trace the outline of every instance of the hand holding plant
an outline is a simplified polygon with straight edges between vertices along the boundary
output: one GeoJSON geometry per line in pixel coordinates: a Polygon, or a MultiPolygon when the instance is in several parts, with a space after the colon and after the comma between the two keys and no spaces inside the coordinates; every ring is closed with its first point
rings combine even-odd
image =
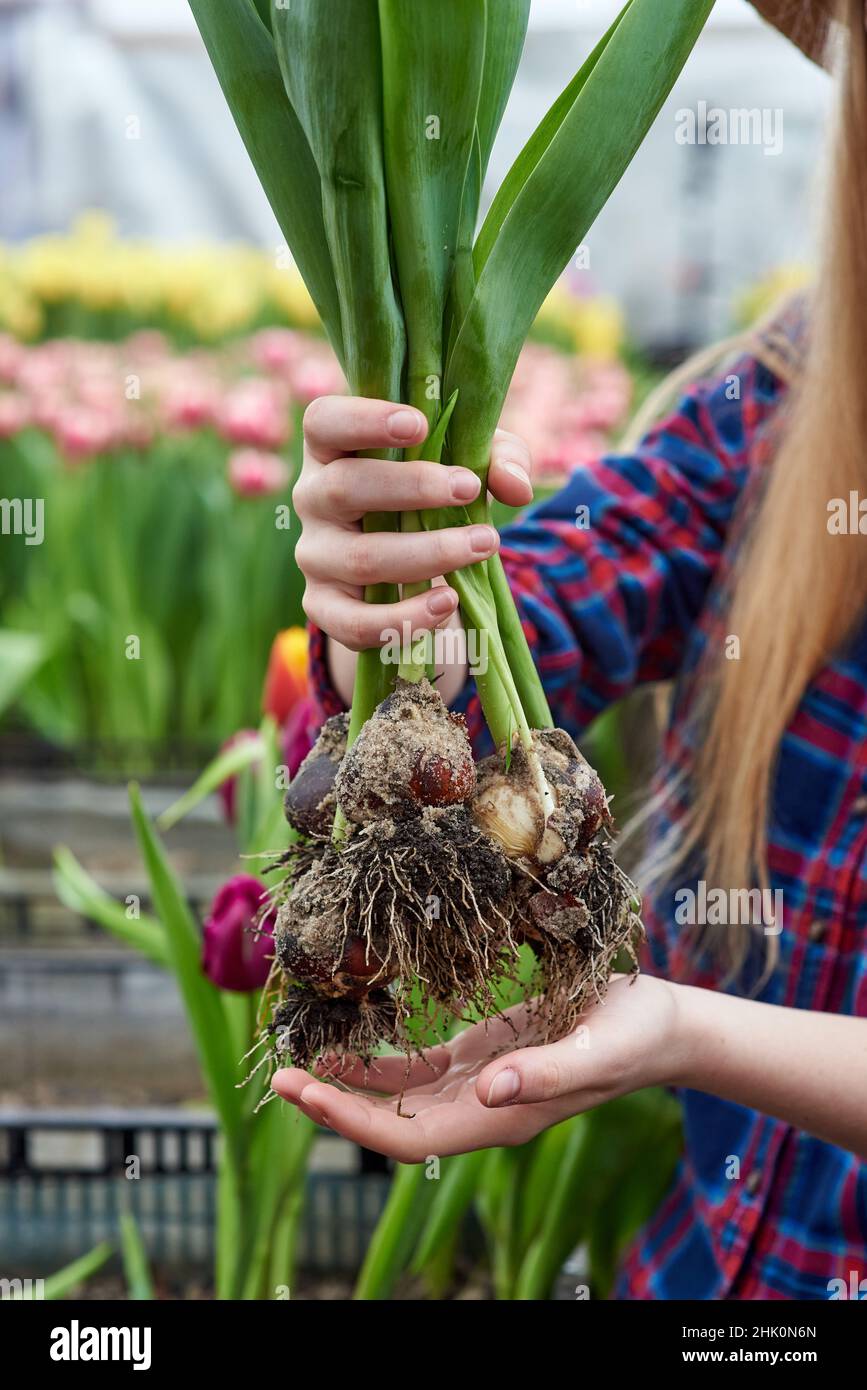
{"type": "Polygon", "coordinates": [[[408,1164],[422,1163],[431,1155],[445,1157],[478,1149],[525,1144],[550,1127],[620,1096],[676,1080],[682,1044],[677,1024],[676,987],[656,978],[613,978],[605,1005],[589,1010],[577,1031],[545,1047],[526,1046],[537,1036],[534,1016],[524,1003],[508,1010],[500,1019],[479,1023],[458,1034],[450,1044],[430,1049],[408,1063],[403,1055],[379,1056],[367,1067],[353,1060],[324,1059],[317,1069],[323,1080],[314,1080],[301,1069],[282,1069],[272,1080],[272,1087],[311,1119],[327,1125],[349,1139],[408,1164]]]}
{"type": "MultiPolygon", "coordinates": [[[[426,648],[413,641],[396,671],[366,648],[359,658],[351,716],[330,721],[287,794],[286,816],[298,839],[277,904],[275,954],[283,973],[273,1001],[274,1054],[305,1066],[332,1047],[370,1059],[383,1040],[411,1049],[416,991],[445,1016],[498,1015],[497,980],[516,976],[522,943],[536,954],[535,1039],[567,1034],[592,998],[602,998],[618,952],[637,930],[633,889],[613,859],[606,835],[612,823],[603,786],[564,730],[556,730],[496,551],[487,493],[490,448],[524,341],[549,291],[634,155],[703,27],[714,0],[630,0],[520,153],[476,236],[485,172],[519,63],[529,18],[529,0],[293,0],[291,6],[247,0],[191,0],[192,9],[239,128],[355,396],[409,404],[391,417],[386,458],[445,465],[426,506],[411,489],[401,515],[377,516],[362,508],[365,532],[389,533],[335,555],[329,571],[349,591],[367,569],[366,600],[394,612],[402,590],[429,627],[439,602],[451,613],[452,595],[431,595],[421,533],[436,533],[439,560],[467,627],[485,635],[489,659],[476,684],[497,753],[476,768],[464,726],[430,685],[426,648]]],[[[362,432],[337,444],[337,454],[369,446],[362,432]]]]}

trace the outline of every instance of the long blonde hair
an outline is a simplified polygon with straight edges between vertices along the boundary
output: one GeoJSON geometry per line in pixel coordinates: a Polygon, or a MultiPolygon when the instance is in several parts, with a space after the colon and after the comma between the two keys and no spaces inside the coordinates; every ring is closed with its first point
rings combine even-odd
{"type": "MultiPolygon", "coordinates": [[[[691,802],[675,842],[652,852],[644,881],[676,882],[672,875],[699,851],[706,883],[726,889],[768,883],[767,828],[771,787],[781,739],[810,682],[863,616],[867,602],[867,572],[862,537],[829,534],[827,505],[832,498],[848,498],[851,490],[867,493],[867,45],[864,0],[840,0],[840,18],[848,36],[833,157],[824,257],[811,307],[809,339],[803,373],[787,400],[781,436],[734,564],[724,632],[739,638],[740,659],[727,660],[722,639],[715,641],[700,674],[704,722],[690,777],[691,802]]],[[[730,924],[718,949],[731,976],[739,971],[750,950],[750,935],[730,924]]],[[[777,939],[767,936],[770,970],[777,939]]],[[[682,797],[682,787],[671,786],[660,794],[682,797]]]]}

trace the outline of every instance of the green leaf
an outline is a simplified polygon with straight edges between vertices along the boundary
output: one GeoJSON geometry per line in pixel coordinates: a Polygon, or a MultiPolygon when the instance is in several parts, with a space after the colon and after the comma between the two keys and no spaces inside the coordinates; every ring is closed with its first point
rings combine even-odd
{"type": "Polygon", "coordinates": [[[622,1254],[629,1243],[657,1209],[670,1186],[683,1146],[681,1110],[672,1097],[659,1090],[636,1095],[627,1140],[621,1139],[619,1161],[612,1170],[607,1194],[596,1205],[591,1218],[588,1240],[591,1284],[594,1296],[607,1298],[615,1281],[622,1254]],[[649,1162],[638,1161],[641,1154],[651,1155],[649,1162]]]}
{"type": "Polygon", "coordinates": [[[517,1276],[513,1297],[518,1300],[547,1299],[558,1271],[588,1225],[599,1183],[605,1181],[604,1172],[600,1175],[600,1165],[603,1161],[603,1154],[594,1151],[588,1117],[582,1114],[571,1129],[546,1205],[541,1229],[527,1250],[517,1276]]]}
{"type": "Polygon", "coordinates": [[[410,1266],[411,1273],[423,1274],[426,1267],[434,1261],[442,1249],[448,1245],[472,1204],[487,1157],[486,1151],[479,1150],[444,1160],[446,1169],[440,1180],[429,1215],[423,1229],[410,1266]]]}
{"type": "Polygon", "coordinates": [[[425,413],[431,425],[436,417],[443,375],[443,322],[459,236],[462,198],[474,139],[485,60],[487,0],[437,0],[436,4],[419,5],[413,0],[379,0],[381,35],[385,169],[392,237],[408,337],[407,400],[425,413]],[[437,395],[431,397],[431,382],[437,383],[437,395]]]}
{"type": "Polygon", "coordinates": [[[3,629],[0,633],[0,714],[10,705],[43,664],[49,653],[48,643],[40,635],[3,629]]]}
{"type": "Polygon", "coordinates": [[[236,1144],[240,1136],[241,1104],[234,1080],[240,1078],[239,1059],[232,1055],[229,1031],[219,992],[201,972],[201,936],[179,884],[143,807],[139,788],[131,783],[129,791],[134,827],[150,881],[153,901],[165,931],[170,963],[178,983],[210,1096],[229,1141],[236,1144]]]}
{"type": "Polygon", "coordinates": [[[245,1217],[243,1195],[244,1184],[241,1158],[232,1146],[226,1144],[221,1146],[218,1159],[216,1202],[216,1237],[215,1270],[216,1295],[219,1300],[233,1300],[240,1297],[245,1242],[250,1238],[245,1228],[245,1217]]]}
{"type": "Polygon", "coordinates": [[[550,1196],[555,1187],[556,1177],[564,1158],[572,1129],[580,1120],[580,1116],[571,1121],[565,1121],[543,1132],[538,1138],[527,1175],[520,1217],[520,1244],[524,1254],[540,1229],[550,1196]]]}
{"type": "Polygon", "coordinates": [[[484,74],[478,120],[481,161],[481,183],[487,170],[494,143],[516,76],[526,37],[531,5],[529,0],[488,0],[487,33],[484,74]]]}
{"type": "Polygon", "coordinates": [[[575,1118],[546,1201],[542,1222],[523,1259],[513,1294],[517,1300],[535,1300],[548,1298],[555,1279],[566,1258],[577,1245],[591,1237],[597,1215],[638,1172],[641,1186],[648,1184],[655,1196],[671,1174],[671,1147],[661,1139],[672,1132],[672,1101],[659,1090],[650,1090],[621,1098],[575,1118]]]}
{"type": "MultiPolygon", "coordinates": [[[[274,1296],[273,1291],[266,1288],[264,1282],[273,1266],[272,1253],[275,1232],[283,1212],[293,1207],[295,1199],[302,1198],[307,1160],[318,1131],[313,1122],[281,1102],[272,1102],[262,1113],[253,1131],[249,1157],[250,1189],[253,1194],[251,1217],[252,1243],[242,1295],[246,1300],[274,1296]]],[[[281,1272],[282,1278],[277,1281],[291,1285],[292,1269],[286,1266],[281,1272]]],[[[289,1259],[292,1249],[283,1247],[282,1258],[289,1259]]],[[[292,1224],[297,1233],[297,1221],[292,1224]]]]}
{"type": "Polygon", "coordinates": [[[255,7],[262,22],[269,31],[271,31],[271,0],[254,0],[255,7]]]}
{"type": "Polygon", "coordinates": [[[43,1297],[44,1301],[56,1301],[62,1299],[89,1279],[106,1263],[113,1253],[113,1246],[108,1242],[102,1242],[87,1253],[45,1279],[43,1297]]]}
{"type": "Polygon", "coordinates": [[[400,1164],[396,1167],[386,1206],[371,1238],[354,1293],[354,1299],[362,1301],[384,1300],[391,1297],[398,1279],[406,1268],[413,1247],[433,1199],[436,1182],[427,1180],[425,1164],[407,1165],[400,1164]]]}
{"type": "Polygon", "coordinates": [[[489,1243],[496,1296],[502,1300],[511,1300],[514,1296],[514,1286],[522,1254],[520,1220],[525,1179],[539,1141],[537,1139],[512,1148],[495,1150],[490,1156],[490,1165],[485,1172],[482,1184],[491,1188],[480,1208],[489,1243]]]}
{"type": "Polygon", "coordinates": [[[571,99],[562,97],[554,109],[530,143],[532,167],[516,180],[519,185],[488,251],[489,234],[481,230],[475,293],[456,340],[447,371],[447,393],[458,387],[461,393],[452,423],[451,449],[460,462],[486,477],[490,445],[521,348],[543,302],[627,168],[682,69],[714,4],[709,0],[633,0],[589,61],[591,70],[575,79],[571,99]]]}
{"type": "Polygon", "coordinates": [[[320,176],[325,243],[330,254],[340,307],[346,376],[353,393],[392,400],[399,399],[405,349],[405,331],[392,283],[383,160],[381,64],[377,0],[292,0],[290,7],[271,5],[274,40],[288,98],[303,128],[320,176]]]}
{"type": "Polygon", "coordinates": [[[154,1290],[146,1251],[139,1227],[131,1211],[125,1209],[120,1215],[121,1250],[124,1272],[130,1301],[148,1301],[154,1298],[154,1290]]]}
{"type": "Polygon", "coordinates": [[[170,963],[166,937],[161,923],[154,917],[146,913],[133,920],[127,916],[127,910],[100,887],[66,847],[59,847],[54,854],[54,884],[59,899],[70,910],[104,927],[125,944],[138,951],[157,965],[168,967],[170,963]]]}
{"type": "Polygon", "coordinates": [[[482,166],[482,153],[478,125],[474,131],[473,146],[463,191],[455,259],[448,311],[448,336],[446,360],[450,358],[459,327],[465,317],[474,294],[476,285],[474,261],[474,242],[476,233],[484,174],[482,166]]]}
{"type": "Polygon", "coordinates": [[[431,461],[439,462],[443,449],[450,421],[456,405],[459,393],[455,391],[450,397],[438,418],[423,448],[425,458],[431,461]]]}
{"type": "Polygon", "coordinates": [[[517,157],[495,196],[478,238],[474,251],[474,263],[477,274],[481,273],[503,225],[518,196],[559,132],[602,54],[633,1],[627,0],[626,5],[591,53],[578,72],[554,103],[517,157]]]}
{"type": "Polygon", "coordinates": [[[164,832],[170,829],[225,782],[262,759],[265,753],[265,744],[261,737],[243,739],[221,752],[211,761],[189,789],[157,818],[157,826],[164,832]]]}
{"type": "Polygon", "coordinates": [[[260,736],[264,745],[264,752],[256,774],[256,823],[249,842],[245,847],[245,852],[276,855],[282,852],[296,836],[287,824],[283,811],[283,798],[275,783],[276,768],[281,765],[283,756],[278,739],[279,732],[275,721],[269,716],[264,719],[260,728],[260,736]]]}
{"type": "Polygon", "coordinates": [[[344,359],[339,300],[325,235],[319,175],[306,138],[285,91],[271,37],[251,0],[189,0],[190,6],[240,134],[289,247],[340,359],[344,359]]]}

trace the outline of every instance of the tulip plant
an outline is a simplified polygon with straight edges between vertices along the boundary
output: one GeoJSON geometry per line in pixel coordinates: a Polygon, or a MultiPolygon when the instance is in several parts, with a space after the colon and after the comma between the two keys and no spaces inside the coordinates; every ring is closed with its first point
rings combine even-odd
{"type": "MultiPolygon", "coordinates": [[[[531,0],[291,0],[189,0],[232,113],[354,393],[412,402],[428,416],[432,437],[425,449],[486,476],[491,443],[521,349],[550,290],[632,159],[686,60],[713,6],[713,0],[630,0],[518,156],[476,236],[483,181],[522,52],[531,0]]],[[[497,744],[551,722],[499,564],[489,562],[450,579],[460,591],[465,616],[491,634],[493,670],[480,690],[497,744]]],[[[361,662],[352,729],[357,733],[395,679],[374,653],[361,662]]],[[[484,494],[466,514],[422,518],[426,526],[485,518],[484,494]]]]}
{"type": "MultiPolygon", "coordinates": [[[[249,1065],[239,1061],[253,1040],[257,1000],[272,963],[274,914],[262,914],[264,879],[254,871],[268,864],[287,835],[273,773],[279,754],[273,724],[266,720],[261,729],[231,743],[205,770],[190,789],[151,824],[136,788],[131,789],[133,823],[148,873],[153,910],[131,918],[126,906],[110,898],[66,848],[57,850],[55,879],[59,897],[72,911],[101,925],[123,943],[175,975],[201,1062],[205,1086],[220,1127],[215,1288],[218,1298],[269,1298],[293,1282],[308,1159],[316,1131],[311,1122],[278,1103],[254,1113],[267,1091],[264,1078],[242,1086],[249,1065]],[[232,877],[217,893],[200,935],[165,852],[162,836],[207,796],[219,791],[236,829],[248,872],[232,877]]],[[[565,1122],[517,1149],[472,1153],[442,1160],[440,1173],[430,1174],[425,1165],[397,1166],[389,1196],[359,1274],[354,1297],[382,1301],[402,1287],[419,1288],[435,1299],[458,1290],[467,1267],[466,1222],[473,1215],[484,1233],[485,1248],[472,1273],[490,1282],[499,1300],[548,1298],[564,1261],[579,1242],[587,1247],[589,1280],[595,1297],[608,1292],[622,1247],[655,1208],[670,1179],[680,1145],[679,1108],[661,1092],[651,1090],[565,1122]]],[[[109,1257],[112,1247],[103,1245],[58,1278],[58,1295],[109,1257]]],[[[139,1234],[121,1229],[125,1265],[146,1272],[146,1258],[139,1234]]],[[[600,746],[597,729],[593,747],[610,773],[614,749],[600,746]]],[[[519,984],[505,987],[503,1004],[517,1000],[519,984]]]]}
{"type": "Polygon", "coordinates": [[[316,390],[343,390],[343,376],[328,346],[307,334],[272,330],[216,353],[178,354],[153,333],[113,344],[55,341],[35,346],[0,344],[0,401],[0,470],[8,498],[38,499],[40,528],[24,514],[31,533],[9,534],[0,548],[0,638],[17,638],[23,669],[9,720],[100,764],[141,775],[177,751],[194,764],[238,728],[259,718],[263,674],[275,632],[301,619],[301,578],[291,562],[299,529],[291,504],[291,485],[301,460],[300,421],[307,401],[305,379],[316,390]]]}
{"type": "MultiPolygon", "coordinates": [[[[528,0],[189,0],[232,113],[353,393],[413,405],[428,419],[428,438],[410,456],[471,469],[482,482],[478,500],[467,507],[366,518],[367,529],[425,530],[490,521],[486,482],[491,445],[521,350],[544,301],[639,147],[701,32],[714,0],[629,0],[519,154],[479,228],[481,197],[492,149],[516,74],[529,20],[528,0]]],[[[383,1040],[409,1049],[418,980],[442,1017],[498,1010],[496,979],[516,972],[519,946],[530,944],[539,964],[532,982],[542,1038],[563,1035],[604,991],[616,956],[640,930],[633,887],[617,867],[607,841],[611,823],[604,788],[564,730],[555,729],[500,559],[495,557],[448,576],[467,628],[484,635],[488,657],[475,679],[496,754],[476,767],[467,737],[430,683],[426,643],[412,641],[395,667],[376,650],[360,654],[350,717],[330,722],[287,796],[286,816],[303,844],[280,901],[274,944],[282,972],[272,1017],[273,1055],[304,1066],[328,1050],[370,1056],[383,1040]]],[[[398,587],[378,584],[365,596],[372,602],[395,601],[398,587]]]]}
{"type": "Polygon", "coordinates": [[[138,787],[130,787],[132,819],[149,882],[152,909],[135,916],[106,894],[66,848],[57,850],[55,880],[59,897],[72,910],[96,922],[152,962],[174,973],[197,1051],[207,1093],[219,1125],[215,1291],[221,1299],[278,1298],[278,1290],[292,1286],[307,1159],[316,1130],[310,1121],[275,1103],[256,1113],[268,1090],[259,1077],[243,1084],[252,1064],[242,1061],[254,1036],[259,995],[271,964],[270,920],[258,920],[266,886],[252,872],[232,879],[217,895],[203,934],[193,917],[181,885],[166,855],[161,835],[206,796],[234,777],[236,819],[241,849],[254,869],[265,865],[264,851],[274,852],[287,839],[274,786],[274,770],[281,762],[274,722],[266,718],[258,734],[232,745],[211,763],[188,793],[163,813],[156,827],[146,813],[138,787]]]}

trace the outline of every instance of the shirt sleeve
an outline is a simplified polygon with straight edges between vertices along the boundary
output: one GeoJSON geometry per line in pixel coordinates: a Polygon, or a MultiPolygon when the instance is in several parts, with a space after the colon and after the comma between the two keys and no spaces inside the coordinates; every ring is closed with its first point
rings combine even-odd
{"type": "MultiPolygon", "coordinates": [[[[608,455],[576,472],[562,490],[502,532],[502,558],[529,643],[557,724],[575,734],[638,684],[675,677],[721,557],[733,514],[753,461],[755,440],[777,408],[783,383],[753,357],[743,357],[724,376],[692,387],[672,414],[649,433],[633,453],[608,455]]],[[[325,671],[321,635],[312,634],[313,681],[324,715],[339,707],[325,671]]],[[[481,750],[487,745],[478,698],[470,681],[456,704],[466,715],[474,741],[481,750]]]]}

